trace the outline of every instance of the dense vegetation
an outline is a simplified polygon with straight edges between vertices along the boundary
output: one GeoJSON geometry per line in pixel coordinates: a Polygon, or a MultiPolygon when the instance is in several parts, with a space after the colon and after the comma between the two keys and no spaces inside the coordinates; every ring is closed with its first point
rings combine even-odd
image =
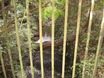
{"type": "MultiPolygon", "coordinates": [[[[10,53],[12,54],[13,64],[15,72],[14,74],[19,78],[21,78],[20,66],[17,41],[16,33],[15,28],[15,23],[14,16],[15,18],[14,11],[14,7],[13,0],[12,1],[8,0],[4,0],[5,17],[6,21],[6,23],[4,20],[1,0],[0,1],[0,54],[2,54],[5,67],[8,78],[12,78],[12,75],[9,55],[10,53]]],[[[71,0],[69,1],[68,18],[67,38],[66,56],[66,60],[65,67],[66,65],[65,72],[65,78],[70,78],[72,77],[72,73],[74,53],[75,37],[77,21],[78,7],[78,0],[71,0]]],[[[62,64],[63,38],[64,21],[65,9],[65,0],[55,0],[55,78],[61,78],[61,70],[62,64]]],[[[98,40],[102,18],[103,11],[104,5],[103,0],[96,0],[95,3],[92,25],[91,37],[89,47],[87,61],[86,69],[85,74],[86,78],[91,78],[96,54],[98,40]]],[[[30,67],[29,51],[28,44],[27,31],[28,33],[27,26],[27,21],[26,6],[26,2],[22,0],[16,0],[16,4],[18,21],[18,27],[20,40],[23,63],[24,68],[27,78],[31,78],[30,67]]],[[[32,44],[31,42],[32,47],[33,57],[33,62],[35,74],[35,78],[41,78],[40,61],[39,49],[39,45],[37,42],[39,39],[39,7],[38,9],[39,4],[38,0],[29,0],[29,12],[30,20],[31,36],[32,44]]],[[[83,63],[84,61],[85,51],[87,36],[87,32],[89,20],[89,15],[91,3],[91,0],[83,0],[82,3],[81,25],[80,30],[80,36],[78,46],[77,66],[76,67],[76,78],[81,78],[82,74],[83,63]]],[[[52,23],[51,19],[52,13],[52,4],[51,0],[42,0],[42,16],[43,32],[43,36],[46,40],[45,36],[47,35],[49,39],[51,38],[51,27],[52,23]]],[[[51,52],[50,39],[48,42],[43,42],[44,48],[44,64],[45,78],[51,78],[51,52]]],[[[104,56],[103,58],[104,52],[104,38],[102,44],[101,51],[99,55],[99,61],[97,66],[96,75],[97,78],[103,78],[104,70],[104,56]]],[[[4,78],[2,68],[2,63],[0,63],[0,78],[4,78]]]]}

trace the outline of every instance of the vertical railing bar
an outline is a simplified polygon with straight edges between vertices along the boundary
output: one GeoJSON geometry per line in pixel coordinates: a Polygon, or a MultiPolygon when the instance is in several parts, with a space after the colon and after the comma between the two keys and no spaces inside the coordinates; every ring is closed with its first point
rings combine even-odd
{"type": "Polygon", "coordinates": [[[79,0],[78,12],[77,23],[76,38],[75,43],[74,56],[73,67],[72,78],[75,78],[75,74],[76,66],[77,52],[78,46],[78,42],[79,38],[78,40],[79,36],[80,25],[81,13],[82,0],[79,0]]]}
{"type": "Polygon", "coordinates": [[[4,78],[8,78],[7,77],[5,69],[4,62],[2,55],[2,52],[0,50],[0,56],[2,68],[4,76],[4,78]]]}
{"type": "Polygon", "coordinates": [[[30,22],[29,11],[29,0],[26,0],[26,6],[27,18],[27,26],[28,34],[27,32],[28,39],[29,51],[30,60],[30,64],[32,76],[32,78],[34,78],[33,63],[32,56],[32,52],[31,39],[31,33],[30,24],[29,20],[30,22]]]}
{"type": "MultiPolygon", "coordinates": [[[[7,78],[5,67],[3,58],[2,53],[3,52],[0,52],[0,56],[2,68],[4,76],[4,78],[7,78]]],[[[3,20],[5,16],[4,4],[4,0],[1,0],[2,6],[2,10],[3,20]]],[[[5,20],[4,21],[5,23],[5,20]]],[[[3,28],[4,28],[4,27],[3,26],[3,28]]]]}
{"type": "Polygon", "coordinates": [[[42,38],[42,0],[39,0],[39,31],[40,43],[40,57],[41,69],[41,75],[42,73],[41,78],[44,78],[44,71],[43,58],[43,51],[42,38]]]}
{"type": "MultiPolygon", "coordinates": [[[[12,72],[13,78],[15,78],[14,69],[12,57],[10,48],[9,44],[9,40],[8,33],[6,31],[6,36],[7,44],[7,48],[10,61],[10,64],[12,72]]],[[[7,19],[6,18],[4,6],[4,0],[2,0],[2,6],[3,10],[2,10],[4,22],[4,28],[7,28],[5,27],[6,25],[7,19]]]]}
{"type": "Polygon", "coordinates": [[[52,0],[52,30],[51,35],[52,33],[52,39],[51,50],[51,54],[52,66],[51,64],[52,68],[51,67],[52,70],[52,78],[54,78],[54,25],[55,27],[54,22],[54,14],[55,14],[54,10],[55,4],[54,0],[52,0]]]}
{"type": "Polygon", "coordinates": [[[66,49],[66,45],[67,33],[67,27],[68,15],[68,6],[69,2],[70,1],[66,0],[65,5],[65,12],[64,25],[64,35],[63,48],[63,53],[62,66],[62,78],[64,78],[65,72],[65,61],[66,49]]]}
{"type": "Polygon", "coordinates": [[[104,8],[103,11],[103,16],[101,26],[101,30],[100,31],[98,44],[97,48],[95,61],[93,73],[93,77],[91,78],[95,78],[95,74],[96,70],[99,57],[100,52],[103,39],[104,33],[104,8]]]}
{"type": "Polygon", "coordinates": [[[9,43],[10,43],[9,40],[8,33],[6,31],[7,37],[7,43],[8,53],[10,61],[11,68],[12,72],[13,78],[15,78],[14,69],[12,56],[9,43]]]}
{"type": "Polygon", "coordinates": [[[22,56],[21,51],[21,47],[19,35],[18,24],[17,16],[16,9],[16,0],[13,0],[14,8],[15,21],[15,25],[16,33],[17,44],[19,56],[19,58],[21,69],[22,78],[25,78],[24,70],[23,65],[22,56]]]}
{"type": "Polygon", "coordinates": [[[82,77],[83,78],[85,77],[85,73],[86,61],[88,53],[89,42],[90,40],[91,28],[93,15],[94,5],[94,0],[92,0],[91,4],[91,8],[89,21],[88,27],[87,38],[85,51],[84,64],[83,66],[82,77]]]}

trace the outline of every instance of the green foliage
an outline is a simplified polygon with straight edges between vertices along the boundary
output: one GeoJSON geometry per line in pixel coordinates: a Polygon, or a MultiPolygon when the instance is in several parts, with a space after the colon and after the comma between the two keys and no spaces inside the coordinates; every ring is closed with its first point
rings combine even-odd
{"type": "Polygon", "coordinates": [[[103,9],[104,7],[104,0],[99,0],[98,4],[95,4],[98,6],[95,6],[99,9],[103,9]]]}
{"type": "MultiPolygon", "coordinates": [[[[56,20],[59,16],[63,16],[64,14],[64,10],[62,8],[64,7],[65,1],[66,0],[55,0],[55,9],[54,7],[55,11],[55,18],[56,20]]],[[[45,8],[44,7],[42,15],[43,19],[47,20],[51,18],[52,14],[52,6],[50,6],[45,8]]],[[[51,2],[52,2],[52,1],[51,0],[51,2]]]]}
{"type": "MultiPolygon", "coordinates": [[[[50,6],[51,7],[46,7],[43,12],[43,19],[49,20],[47,19],[51,18],[52,14],[52,7],[50,6]]],[[[64,13],[62,10],[58,9],[55,7],[55,19],[59,18],[58,17],[63,15],[64,13]]]]}
{"type": "MultiPolygon", "coordinates": [[[[95,56],[96,58],[95,54],[91,54],[90,52],[89,56],[86,61],[86,65],[85,76],[87,78],[91,78],[93,73],[94,66],[95,60],[95,56]]],[[[102,59],[104,59],[103,55],[99,55],[100,60],[99,61],[97,65],[97,68],[96,73],[97,77],[102,78],[103,78],[102,75],[103,77],[103,72],[104,72],[103,68],[104,64],[104,60],[102,59]]],[[[80,77],[78,78],[82,77],[82,70],[84,62],[84,60],[82,60],[81,63],[76,64],[78,65],[80,69],[79,70],[79,75],[80,77]]]]}
{"type": "MultiPolygon", "coordinates": [[[[54,0],[55,2],[56,3],[61,5],[65,5],[65,0],[54,0]]],[[[52,0],[51,1],[52,3],[52,0]]]]}
{"type": "Polygon", "coordinates": [[[17,3],[17,13],[24,13],[25,9],[25,7],[22,7],[24,6],[20,4],[22,3],[17,3]]]}

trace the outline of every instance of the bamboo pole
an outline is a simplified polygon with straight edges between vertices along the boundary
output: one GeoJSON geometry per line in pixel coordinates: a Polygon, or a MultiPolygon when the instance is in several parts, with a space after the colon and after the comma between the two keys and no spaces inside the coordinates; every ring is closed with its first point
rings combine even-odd
{"type": "Polygon", "coordinates": [[[76,66],[77,52],[78,46],[79,35],[80,25],[81,13],[82,0],[79,0],[78,15],[77,20],[77,25],[76,36],[75,45],[74,52],[74,56],[73,67],[72,78],[75,78],[75,74],[76,66]]]}
{"type": "Polygon", "coordinates": [[[53,0],[52,1],[52,31],[51,29],[52,33],[51,31],[52,36],[52,40],[51,49],[51,55],[52,65],[51,63],[52,68],[51,66],[52,72],[52,78],[54,78],[54,31],[55,25],[54,24],[55,20],[54,22],[55,18],[54,20],[55,15],[54,17],[55,13],[54,9],[55,5],[55,1],[53,0]]]}
{"type": "Polygon", "coordinates": [[[16,7],[16,0],[13,0],[14,8],[14,12],[15,18],[14,16],[15,20],[15,24],[16,34],[17,44],[19,57],[20,64],[21,70],[22,78],[25,78],[24,69],[23,64],[21,51],[21,47],[19,35],[18,26],[17,14],[16,7]]]}
{"type": "Polygon", "coordinates": [[[42,72],[41,78],[44,78],[44,71],[43,58],[43,50],[42,37],[42,0],[39,0],[39,32],[40,36],[39,34],[40,40],[40,56],[41,68],[41,74],[42,72]]]}
{"type": "Polygon", "coordinates": [[[84,61],[82,74],[82,78],[85,78],[85,74],[86,62],[87,57],[88,53],[88,50],[90,38],[91,31],[92,21],[93,16],[94,4],[94,0],[92,0],[91,3],[91,8],[89,21],[88,27],[87,38],[86,46],[85,50],[85,54],[84,61]]]}
{"type": "Polygon", "coordinates": [[[27,32],[28,42],[29,52],[30,60],[30,64],[31,70],[32,78],[34,78],[34,73],[33,69],[34,71],[33,64],[32,52],[31,39],[31,34],[30,23],[29,10],[29,0],[26,0],[26,7],[27,19],[27,26],[28,34],[27,32]]]}
{"type": "Polygon", "coordinates": [[[103,41],[104,33],[104,8],[103,10],[103,16],[102,20],[100,33],[99,36],[98,44],[97,48],[95,61],[93,73],[93,77],[91,78],[97,78],[95,77],[96,73],[96,70],[99,58],[99,55],[101,50],[101,46],[103,41]]]}
{"type": "Polygon", "coordinates": [[[65,7],[65,13],[64,26],[64,34],[63,47],[63,53],[62,66],[62,78],[64,78],[65,72],[65,60],[66,50],[66,46],[67,34],[67,27],[68,23],[67,25],[68,17],[68,6],[69,2],[70,1],[66,0],[65,7]]]}

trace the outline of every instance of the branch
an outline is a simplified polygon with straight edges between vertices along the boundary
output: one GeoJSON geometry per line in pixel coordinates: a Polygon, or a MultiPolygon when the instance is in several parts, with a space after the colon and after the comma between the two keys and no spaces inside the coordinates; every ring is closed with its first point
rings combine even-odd
{"type": "MultiPolygon", "coordinates": [[[[40,8],[36,7],[29,10],[31,12],[35,10],[38,10],[40,8]]],[[[44,4],[43,3],[42,8],[43,8],[48,6],[49,2],[48,2],[44,4]]]]}
{"type": "MultiPolygon", "coordinates": [[[[63,38],[61,39],[55,40],[55,45],[54,46],[55,48],[63,45],[63,38]]],[[[76,37],[76,34],[71,34],[73,35],[69,35],[67,38],[67,42],[70,41],[74,41],[76,37]]],[[[43,50],[48,49],[46,48],[51,48],[51,42],[45,42],[47,43],[43,43],[43,50]]],[[[84,34],[85,31],[83,30],[82,31],[81,30],[79,34],[80,36],[84,34]]],[[[40,46],[38,46],[35,50],[35,51],[39,51],[40,50],[40,46]]]]}
{"type": "Polygon", "coordinates": [[[13,28],[14,28],[14,26],[10,26],[2,30],[0,30],[0,35],[2,35],[6,30],[6,32],[13,28]]]}

